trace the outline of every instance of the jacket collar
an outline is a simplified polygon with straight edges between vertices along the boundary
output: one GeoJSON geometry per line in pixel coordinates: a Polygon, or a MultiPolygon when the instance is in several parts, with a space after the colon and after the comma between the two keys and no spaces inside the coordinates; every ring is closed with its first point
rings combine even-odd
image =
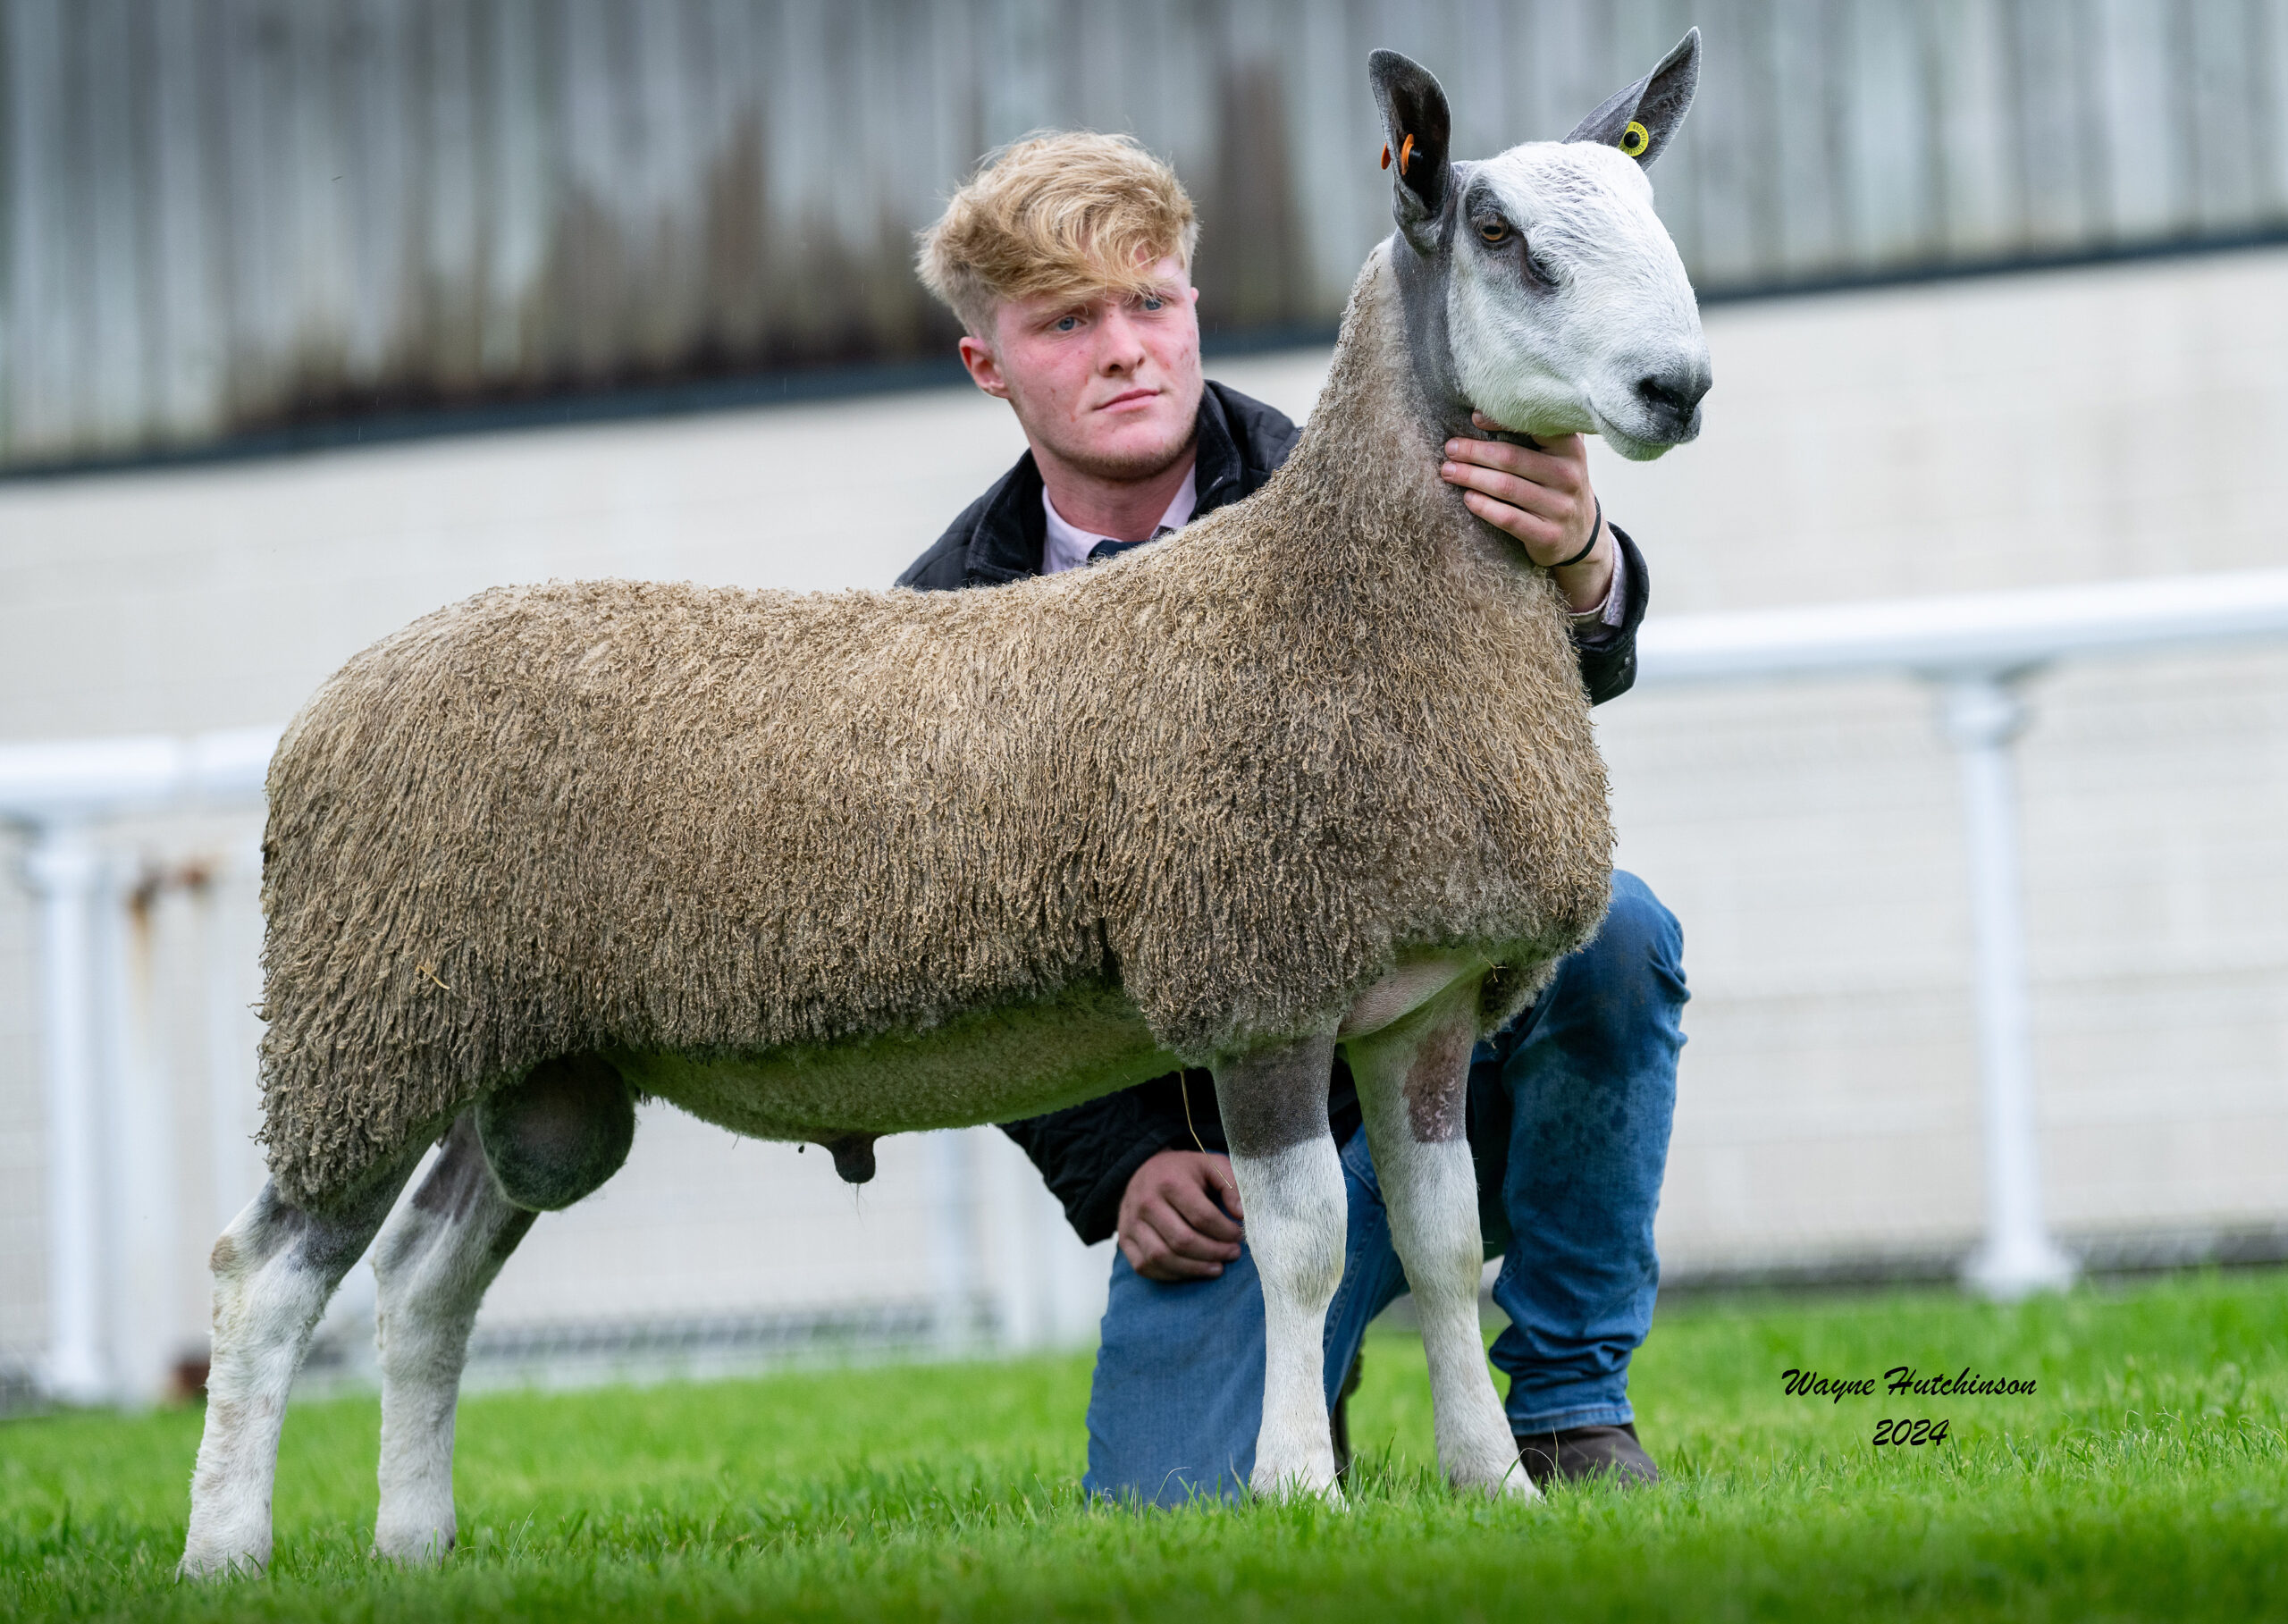
{"type": "MultiPolygon", "coordinates": [[[[1039,573],[1046,539],[1046,521],[1042,502],[1043,482],[1030,448],[988,494],[969,542],[963,576],[964,585],[996,585],[1039,573]]],[[[1197,517],[1246,494],[1244,458],[1217,390],[1212,384],[1203,389],[1195,433],[1197,517]]]]}

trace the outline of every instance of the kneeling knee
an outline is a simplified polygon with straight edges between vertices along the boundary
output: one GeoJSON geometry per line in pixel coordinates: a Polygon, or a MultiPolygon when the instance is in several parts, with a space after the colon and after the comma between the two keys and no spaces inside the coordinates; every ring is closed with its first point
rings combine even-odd
{"type": "Polygon", "coordinates": [[[554,1059],[538,1065],[519,1082],[490,1094],[477,1107],[477,1133],[488,1164],[509,1201],[527,1210],[550,1211],[569,1207],[600,1187],[623,1165],[631,1147],[634,1131],[634,1095],[617,1070],[601,1056],[591,1054],[554,1059]]]}

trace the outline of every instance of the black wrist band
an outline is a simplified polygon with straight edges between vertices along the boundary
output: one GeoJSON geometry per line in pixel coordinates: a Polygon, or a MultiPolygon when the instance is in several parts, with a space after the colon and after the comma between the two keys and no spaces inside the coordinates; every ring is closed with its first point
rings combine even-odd
{"type": "Polygon", "coordinates": [[[1593,525],[1591,535],[1586,544],[1574,556],[1546,567],[1552,570],[1569,568],[1584,560],[1594,551],[1602,528],[1601,497],[1596,500],[1595,521],[1593,525]]]}

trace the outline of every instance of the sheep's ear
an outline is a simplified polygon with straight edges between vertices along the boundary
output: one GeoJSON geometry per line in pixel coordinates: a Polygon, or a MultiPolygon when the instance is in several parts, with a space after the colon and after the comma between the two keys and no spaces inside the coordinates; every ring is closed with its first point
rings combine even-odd
{"type": "Polygon", "coordinates": [[[1435,245],[1434,223],[1444,208],[1449,193],[1451,117],[1447,100],[1436,80],[1422,66],[1397,52],[1377,49],[1369,57],[1369,78],[1382,114],[1386,137],[1384,162],[1393,176],[1393,216],[1410,241],[1426,251],[1435,245]]]}
{"type": "Polygon", "coordinates": [[[1582,121],[1566,139],[1569,142],[1590,142],[1615,146],[1643,165],[1649,165],[1667,146],[1694,98],[1699,75],[1701,44],[1696,26],[1668,54],[1650,74],[1608,99],[1582,121]]]}

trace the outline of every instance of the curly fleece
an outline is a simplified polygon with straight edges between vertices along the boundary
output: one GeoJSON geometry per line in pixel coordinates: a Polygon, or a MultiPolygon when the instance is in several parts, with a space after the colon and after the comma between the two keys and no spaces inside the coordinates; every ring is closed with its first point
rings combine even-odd
{"type": "Polygon", "coordinates": [[[955,1018],[1062,998],[1124,997],[1165,1052],[1197,1064],[1333,1026],[1356,995],[1411,952],[1471,946],[1491,961],[1483,1020],[1503,1021],[1602,917],[1611,849],[1603,775],[1556,590],[1437,478],[1438,441],[1423,425],[1384,251],[1354,290],[1328,384],[1293,457],[1262,492],[1112,565],[979,592],[808,594],[615,581],[498,588],[428,616],[353,657],[301,710],[271,764],[265,851],[265,1142],[282,1195],[322,1202],[543,1059],[572,1054],[750,1055],[927,1032],[955,1018]]]}

